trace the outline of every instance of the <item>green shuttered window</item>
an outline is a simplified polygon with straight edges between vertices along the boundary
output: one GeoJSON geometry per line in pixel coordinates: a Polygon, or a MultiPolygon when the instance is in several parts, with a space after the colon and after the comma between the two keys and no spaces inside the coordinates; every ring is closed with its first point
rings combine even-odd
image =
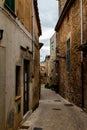
{"type": "Polygon", "coordinates": [[[15,0],[5,0],[5,4],[9,10],[15,13],[15,0]]]}
{"type": "Polygon", "coordinates": [[[69,73],[70,69],[70,37],[67,41],[67,49],[66,62],[66,68],[69,73]]]}
{"type": "Polygon", "coordinates": [[[54,51],[54,43],[51,43],[51,50],[54,51]]]}

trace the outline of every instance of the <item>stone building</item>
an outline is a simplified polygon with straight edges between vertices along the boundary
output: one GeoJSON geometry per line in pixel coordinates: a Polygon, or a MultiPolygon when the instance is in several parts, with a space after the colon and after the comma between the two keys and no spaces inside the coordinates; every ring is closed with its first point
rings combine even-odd
{"type": "Polygon", "coordinates": [[[41,84],[45,84],[47,80],[46,69],[46,63],[47,62],[43,61],[41,62],[40,63],[40,76],[41,84]]]}
{"type": "Polygon", "coordinates": [[[57,34],[56,31],[50,39],[50,70],[51,70],[50,74],[51,82],[50,80],[50,85],[55,85],[57,80],[57,71],[56,62],[57,64],[56,59],[56,46],[57,38],[57,34]]]}
{"type": "Polygon", "coordinates": [[[50,70],[51,72],[50,67],[50,55],[46,55],[45,60],[40,63],[40,74],[41,84],[44,84],[49,83],[50,85],[50,70]]]}
{"type": "Polygon", "coordinates": [[[60,16],[62,12],[65,4],[66,2],[66,0],[57,0],[59,1],[58,5],[59,4],[58,8],[59,6],[59,14],[60,16]]]}
{"type": "Polygon", "coordinates": [[[86,65],[87,67],[87,50],[86,52],[87,46],[87,1],[85,0],[63,0],[59,0],[60,14],[59,19],[55,28],[58,34],[58,43],[57,47],[58,51],[59,71],[59,91],[62,96],[79,106],[87,109],[87,70],[86,65]],[[62,6],[61,3],[64,3],[62,6]]]}
{"type": "Polygon", "coordinates": [[[40,56],[39,49],[40,49],[39,42],[39,37],[41,34],[41,29],[39,16],[38,9],[37,0],[34,0],[34,4],[32,4],[32,0],[21,0],[0,0],[0,130],[16,130],[21,121],[28,115],[31,110],[32,110],[38,105],[39,101],[39,69],[40,65],[39,60],[40,56]]]}
{"type": "Polygon", "coordinates": [[[49,83],[50,85],[50,71],[51,73],[50,64],[50,55],[46,55],[45,59],[46,69],[46,74],[47,80],[46,78],[46,83],[49,83]]]}

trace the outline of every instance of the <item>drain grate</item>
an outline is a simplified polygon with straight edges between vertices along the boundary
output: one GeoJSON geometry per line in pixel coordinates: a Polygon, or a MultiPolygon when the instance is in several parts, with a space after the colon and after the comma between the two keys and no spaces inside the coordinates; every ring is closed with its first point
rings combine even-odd
{"type": "Polygon", "coordinates": [[[73,107],[73,104],[64,104],[64,106],[71,107],[73,107]]]}
{"type": "Polygon", "coordinates": [[[27,129],[31,126],[20,126],[20,129],[27,129]]]}
{"type": "Polygon", "coordinates": [[[53,100],[56,102],[61,102],[61,100],[53,100]]]}
{"type": "Polygon", "coordinates": [[[59,108],[54,108],[51,110],[62,110],[59,108]]]}
{"type": "Polygon", "coordinates": [[[42,128],[38,128],[36,127],[32,130],[42,130],[42,128]]]}

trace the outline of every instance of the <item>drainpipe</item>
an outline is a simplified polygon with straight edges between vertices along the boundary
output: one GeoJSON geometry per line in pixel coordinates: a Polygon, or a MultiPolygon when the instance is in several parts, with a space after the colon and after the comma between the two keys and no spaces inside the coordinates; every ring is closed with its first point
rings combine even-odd
{"type": "MultiPolygon", "coordinates": [[[[81,51],[81,68],[82,82],[82,108],[84,108],[84,88],[83,75],[83,51],[81,51]]],[[[83,12],[82,8],[83,6],[82,7],[82,3],[83,5],[82,0],[80,0],[80,8],[81,22],[81,46],[83,43],[83,12]]]]}
{"type": "Polygon", "coordinates": [[[34,0],[32,0],[32,56],[34,60],[34,0]]]}

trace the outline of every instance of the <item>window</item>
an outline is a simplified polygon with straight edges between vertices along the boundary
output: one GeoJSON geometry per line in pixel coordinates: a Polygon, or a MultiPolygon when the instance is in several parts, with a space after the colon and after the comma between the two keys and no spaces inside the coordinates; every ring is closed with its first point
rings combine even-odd
{"type": "Polygon", "coordinates": [[[54,43],[51,43],[51,50],[54,51],[54,43]]]}
{"type": "Polygon", "coordinates": [[[15,0],[5,0],[5,5],[11,12],[15,13],[15,0]]]}
{"type": "Polygon", "coordinates": [[[16,66],[16,83],[15,92],[15,96],[20,96],[20,66],[16,66]]]}
{"type": "Polygon", "coordinates": [[[66,62],[66,68],[69,73],[70,69],[70,37],[67,41],[67,49],[66,62]]]}

